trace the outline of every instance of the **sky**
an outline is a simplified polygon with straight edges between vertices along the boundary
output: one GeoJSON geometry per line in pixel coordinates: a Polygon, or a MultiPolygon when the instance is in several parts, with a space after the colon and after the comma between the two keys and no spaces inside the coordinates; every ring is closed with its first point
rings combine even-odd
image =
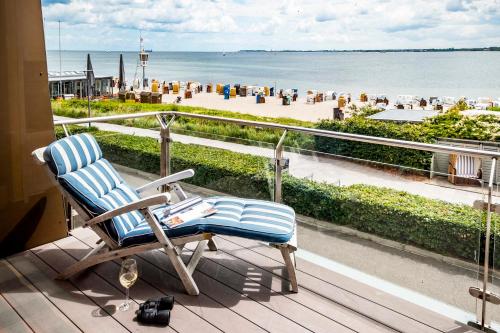
{"type": "Polygon", "coordinates": [[[139,47],[139,33],[143,36],[146,49],[157,51],[235,51],[243,49],[288,50],[423,48],[472,47],[500,46],[500,0],[358,0],[352,1],[318,0],[107,0],[42,0],[47,50],[58,50],[58,21],[61,21],[61,48],[67,50],[136,51],[139,47]]]}

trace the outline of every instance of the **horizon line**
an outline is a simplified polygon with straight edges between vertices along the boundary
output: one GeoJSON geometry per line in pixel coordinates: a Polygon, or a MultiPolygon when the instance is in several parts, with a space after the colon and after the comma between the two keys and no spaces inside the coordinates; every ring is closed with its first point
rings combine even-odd
{"type": "MultiPolygon", "coordinates": [[[[307,53],[308,52],[329,52],[333,53],[338,52],[403,52],[426,51],[496,51],[500,51],[500,46],[486,46],[482,47],[453,47],[437,48],[433,47],[429,48],[395,48],[379,49],[375,48],[371,49],[311,49],[307,50],[303,49],[283,49],[277,50],[269,49],[271,50],[263,49],[243,49],[232,51],[210,51],[188,50],[159,50],[155,51],[150,48],[151,52],[181,52],[204,53],[228,53],[251,52],[275,52],[279,53],[294,52],[300,53],[301,52],[307,53]]],[[[61,49],[61,51],[84,52],[138,52],[138,50],[100,50],[78,49],[61,49]]],[[[45,51],[59,51],[59,49],[48,49],[45,51]]]]}

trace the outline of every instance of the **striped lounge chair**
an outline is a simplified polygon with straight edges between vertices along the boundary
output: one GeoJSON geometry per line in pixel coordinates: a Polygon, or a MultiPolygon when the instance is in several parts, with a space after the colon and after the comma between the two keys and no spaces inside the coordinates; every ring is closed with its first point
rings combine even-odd
{"type": "Polygon", "coordinates": [[[480,160],[477,158],[472,157],[474,156],[451,154],[449,160],[449,168],[448,172],[449,174],[448,178],[451,183],[458,185],[477,185],[479,180],[482,176],[482,171],[480,167],[480,160]]]}
{"type": "Polygon", "coordinates": [[[217,234],[243,237],[266,242],[280,250],[283,255],[292,291],[297,292],[298,288],[295,273],[293,253],[296,249],[295,224],[295,214],[291,208],[281,204],[265,201],[224,197],[209,198],[204,200],[214,205],[217,211],[215,214],[184,223],[172,228],[163,223],[165,209],[173,205],[170,200],[170,193],[160,193],[150,196],[142,196],[146,190],[157,189],[165,185],[183,201],[190,200],[177,182],[194,175],[194,170],[186,170],[160,179],[135,189],[128,185],[103,156],[102,152],[94,137],[89,134],[77,134],[58,140],[46,147],[39,148],[32,153],[38,163],[46,166],[52,179],[63,195],[84,221],[84,227],[90,227],[103,241],[80,261],[67,268],[58,278],[65,279],[87,268],[102,262],[162,247],[170,259],[188,294],[198,296],[199,290],[192,276],[206,246],[214,252],[218,249],[212,237],[217,234]],[[191,242],[197,242],[197,246],[188,262],[184,263],[180,256],[183,246],[191,242]]]}

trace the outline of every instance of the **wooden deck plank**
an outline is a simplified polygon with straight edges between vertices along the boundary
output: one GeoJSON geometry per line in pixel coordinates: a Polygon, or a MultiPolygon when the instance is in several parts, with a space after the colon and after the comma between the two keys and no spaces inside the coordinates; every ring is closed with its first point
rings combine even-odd
{"type": "MultiPolygon", "coordinates": [[[[247,332],[263,332],[263,329],[236,313],[227,308],[201,292],[199,296],[193,297],[186,294],[178,276],[173,272],[166,273],[162,271],[159,272],[154,266],[152,269],[145,269],[141,271],[140,277],[166,294],[171,294],[175,296],[176,301],[225,332],[229,332],[238,328],[242,331],[247,332]]],[[[96,234],[89,229],[78,229],[78,232],[74,233],[78,238],[90,248],[95,246],[95,242],[98,238],[96,234]]],[[[136,256],[135,258],[141,267],[146,267],[151,264],[136,256]]]]}
{"type": "MultiPolygon", "coordinates": [[[[399,317],[402,323],[407,322],[403,327],[394,327],[399,330],[409,323],[405,318],[411,319],[415,322],[410,326],[417,328],[417,332],[425,326],[434,330],[446,332],[468,326],[458,323],[452,319],[409,302],[359,282],[350,278],[304,260],[297,258],[297,273],[299,277],[299,283],[309,289],[319,293],[329,290],[331,291],[336,288],[338,291],[351,293],[351,298],[355,295],[359,296],[358,302],[367,303],[360,300],[364,299],[377,306],[373,312],[366,312],[366,315],[375,318],[371,314],[379,316],[384,313],[384,308],[394,314],[392,315],[380,317],[382,322],[396,324],[401,322],[395,319],[399,317]]],[[[232,243],[237,246],[242,247],[268,258],[272,261],[282,263],[283,261],[281,257],[275,253],[274,249],[260,242],[236,237],[229,237],[223,236],[222,239],[232,243]]],[[[245,256],[245,258],[252,260],[259,257],[253,256],[245,256]]],[[[238,257],[242,258],[237,254],[239,250],[231,252],[238,257]]],[[[275,272],[279,275],[281,272],[275,272]]]]}
{"type": "Polygon", "coordinates": [[[78,326],[79,329],[85,332],[91,332],[95,330],[109,332],[129,332],[118,322],[109,316],[99,317],[97,321],[95,314],[100,308],[72,284],[68,281],[54,280],[57,274],[54,270],[29,251],[8,258],[8,262],[18,270],[28,280],[39,290],[59,309],[78,326]]]}
{"type": "MultiPolygon", "coordinates": [[[[296,323],[283,316],[279,313],[270,309],[240,293],[228,287],[224,284],[211,277],[204,274],[196,270],[193,276],[200,289],[208,295],[224,305],[248,319],[264,329],[273,332],[304,332],[308,330],[296,323]]],[[[163,251],[152,251],[138,256],[151,263],[157,263],[157,267],[167,272],[174,272],[167,257],[163,251]]]]}
{"type": "MultiPolygon", "coordinates": [[[[320,280],[317,281],[305,273],[304,277],[308,285],[313,285],[313,291],[320,295],[324,295],[329,299],[334,300],[347,308],[356,310],[361,314],[371,319],[376,322],[383,323],[389,328],[396,331],[413,332],[436,332],[437,330],[424,324],[420,323],[370,301],[366,299],[358,297],[346,290],[340,289],[320,280]]],[[[98,238],[92,231],[78,229],[75,233],[81,234],[85,234],[89,242],[92,243],[98,238]]],[[[160,268],[172,272],[171,264],[166,259],[160,268]]],[[[282,264],[276,262],[271,260],[272,268],[266,267],[271,272],[277,265],[281,268],[282,264]]],[[[277,255],[281,257],[278,250],[271,248],[267,248],[273,255],[277,255]]],[[[258,253],[252,252],[251,258],[245,258],[251,260],[255,257],[259,257],[258,253]]],[[[200,283],[199,284],[200,290],[204,291],[200,283]]],[[[198,271],[196,277],[200,276],[198,271]]],[[[371,292],[377,291],[374,288],[371,292]]],[[[277,272],[282,272],[280,268],[277,272]]],[[[246,316],[251,320],[253,318],[246,316]]],[[[257,245],[262,246],[258,242],[257,245]]],[[[218,237],[222,241],[224,240],[218,237]]]]}
{"type": "Polygon", "coordinates": [[[12,305],[28,325],[36,332],[46,332],[63,333],[82,332],[73,323],[42,294],[31,284],[5,260],[0,260],[0,292],[8,303],[12,305]]]}
{"type": "Polygon", "coordinates": [[[17,333],[28,333],[33,332],[29,327],[14,309],[10,305],[4,298],[0,293],[0,332],[17,333]]]}
{"type": "MultiPolygon", "coordinates": [[[[108,283],[92,271],[87,271],[79,276],[69,280],[87,296],[100,306],[102,310],[98,313],[103,316],[111,316],[120,323],[128,330],[132,332],[177,332],[170,327],[164,328],[152,326],[141,326],[134,320],[135,312],[138,308],[137,302],[131,302],[131,309],[124,312],[118,310],[119,305],[124,301],[124,293],[108,283]]],[[[57,271],[61,271],[75,261],[74,259],[52,243],[49,243],[32,250],[32,252],[57,271]]],[[[100,320],[97,316],[94,320],[100,320]]]]}
{"type": "MultiPolygon", "coordinates": [[[[230,287],[236,291],[273,310],[278,310],[280,314],[295,322],[299,317],[301,319],[299,324],[312,331],[317,332],[330,332],[334,329],[337,333],[342,331],[353,332],[347,324],[341,324],[331,318],[322,315],[315,311],[276,292],[262,284],[256,283],[245,275],[235,273],[222,266],[220,266],[215,262],[208,262],[199,266],[201,271],[207,275],[212,276],[222,283],[230,287]],[[220,278],[224,275],[224,278],[220,278]]],[[[273,275],[267,272],[262,277],[263,280],[271,280],[273,275]]],[[[240,260],[232,260],[229,258],[230,265],[237,262],[242,263],[240,260]]],[[[282,284],[283,280],[275,277],[275,280],[280,280],[279,283],[282,284]]],[[[191,243],[190,247],[196,247],[196,243],[191,243]]],[[[218,255],[214,252],[206,251],[205,254],[212,253],[218,255]]],[[[374,325],[376,324],[372,323],[371,328],[375,331],[374,325]]],[[[224,261],[228,259],[218,258],[224,261]]],[[[93,243],[91,237],[90,242],[93,243]]]]}
{"type": "MultiPolygon", "coordinates": [[[[135,314],[133,310],[126,312],[116,311],[116,306],[123,301],[124,293],[117,278],[120,265],[120,260],[103,263],[68,281],[54,281],[54,276],[88,252],[95,244],[96,236],[89,228],[72,231],[74,236],[18,254],[0,262],[0,331],[39,332],[93,331],[116,332],[152,332],[156,331],[169,332],[260,332],[267,331],[306,332],[395,332],[476,331],[450,319],[304,260],[298,259],[299,294],[288,293],[288,284],[283,278],[286,274],[280,252],[259,242],[232,237],[217,237],[219,252],[205,251],[194,276],[202,293],[195,298],[186,294],[164,251],[152,251],[135,256],[140,268],[139,279],[131,289],[134,309],[148,298],[171,294],[177,297],[170,328],[143,326],[134,321],[135,314]],[[36,319],[26,308],[33,309],[33,296],[36,300],[36,309],[42,309],[36,319]],[[47,317],[52,318],[49,325],[47,317]]],[[[188,244],[183,253],[184,260],[191,254],[195,244],[188,244]]]]}
{"type": "MultiPolygon", "coordinates": [[[[176,296],[176,305],[172,312],[170,326],[179,332],[192,332],[194,329],[208,333],[213,332],[222,332],[214,324],[200,316],[179,302],[179,296],[181,295],[187,298],[197,298],[185,294],[182,284],[177,280],[170,284],[166,283],[163,278],[163,274],[153,267],[140,266],[139,278],[130,291],[130,297],[139,303],[145,302],[148,298],[165,296],[167,294],[176,296]],[[150,283],[143,278],[146,271],[150,275],[160,277],[156,281],[158,285],[150,283]]],[[[118,260],[105,263],[94,267],[94,272],[118,289],[123,289],[119,283],[118,276],[121,262],[118,258],[118,260]]],[[[70,254],[75,254],[74,259],[80,259],[81,255],[89,251],[91,247],[76,238],[73,237],[65,239],[64,249],[70,254]]]]}
{"type": "MultiPolygon", "coordinates": [[[[244,275],[239,274],[213,261],[202,258],[198,267],[198,271],[214,278],[221,283],[274,311],[279,312],[281,315],[314,332],[354,332],[349,326],[341,324],[306,307],[265,286],[266,283],[259,283],[246,276],[256,273],[250,266],[249,271],[244,275]]],[[[268,281],[272,279],[271,275],[267,271],[266,274],[255,276],[254,278],[268,281]]],[[[224,262],[230,266],[232,266],[235,260],[231,260],[224,262]]]]}
{"type": "MultiPolygon", "coordinates": [[[[205,319],[224,332],[231,332],[236,330],[242,332],[264,332],[264,330],[250,321],[229,309],[223,305],[210,298],[202,292],[196,297],[187,295],[184,290],[177,290],[173,293],[173,288],[170,287],[170,282],[179,281],[176,277],[168,273],[160,272],[156,269],[145,269],[141,274],[143,279],[154,285],[159,287],[162,292],[174,295],[179,302],[194,313],[205,319]]],[[[146,267],[151,264],[139,257],[135,257],[139,265],[146,267]]]]}
{"type": "MultiPolygon", "coordinates": [[[[201,291],[233,311],[239,314],[266,330],[274,332],[282,331],[291,332],[303,332],[308,330],[283,316],[278,313],[260,304],[237,292],[216,280],[197,271],[193,274],[197,283],[201,291]]],[[[171,274],[175,273],[165,253],[161,251],[151,251],[138,256],[165,273],[171,274]]],[[[86,233],[86,239],[90,246],[93,242],[92,235],[85,231],[75,230],[72,234],[76,237],[86,233]]],[[[241,331],[236,326],[230,331],[241,331]]],[[[81,240],[85,240],[84,236],[81,240]]]]}
{"type": "MultiPolygon", "coordinates": [[[[255,262],[257,266],[225,252],[228,248],[231,249],[231,243],[217,237],[219,252],[208,251],[204,252],[204,257],[230,269],[234,270],[240,274],[247,277],[257,284],[262,285],[270,289],[274,292],[282,294],[286,297],[324,316],[351,328],[356,331],[361,332],[369,331],[372,332],[394,332],[394,330],[377,322],[370,320],[362,315],[352,311],[322,296],[312,292],[304,288],[297,293],[292,293],[288,292],[289,285],[281,278],[262,269],[259,265],[270,266],[265,257],[261,256],[257,256],[255,262]],[[230,262],[231,265],[226,266],[225,262],[230,262]],[[268,278],[261,278],[266,275],[268,278]]],[[[254,254],[246,249],[241,247],[237,249],[240,256],[244,258],[254,254]]],[[[275,271],[284,270],[285,267],[278,264],[275,268],[275,271]]],[[[193,250],[193,245],[190,244],[185,248],[193,250]]]]}
{"type": "MultiPolygon", "coordinates": [[[[371,301],[371,297],[378,292],[376,289],[368,288],[364,285],[356,286],[353,285],[351,289],[340,288],[335,285],[337,282],[333,276],[330,281],[336,281],[334,284],[326,282],[300,270],[301,266],[298,265],[297,275],[300,287],[307,289],[313,292],[324,296],[333,301],[361,314],[394,330],[408,332],[435,332],[439,330],[414,320],[395,311],[387,308],[375,302],[371,301]]],[[[280,276],[284,273],[280,270],[272,270],[277,264],[282,265],[282,261],[279,261],[280,254],[275,249],[254,241],[228,237],[218,237],[222,245],[227,246],[224,240],[229,241],[233,240],[233,244],[240,247],[234,250],[222,247],[221,248],[241,259],[250,261],[252,264],[256,260],[265,258],[267,257],[259,258],[260,253],[252,251],[253,254],[249,256],[243,256],[239,254],[243,247],[251,250],[258,249],[263,252],[272,259],[267,261],[267,264],[261,264],[260,268],[271,271],[280,276]]]]}

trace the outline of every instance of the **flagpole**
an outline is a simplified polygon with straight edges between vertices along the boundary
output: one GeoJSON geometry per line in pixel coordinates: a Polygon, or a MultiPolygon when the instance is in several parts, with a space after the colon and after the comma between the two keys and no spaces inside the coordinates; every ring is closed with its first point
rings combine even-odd
{"type": "MultiPolygon", "coordinates": [[[[91,112],[90,97],[90,81],[89,72],[91,72],[87,69],[83,71],[86,73],[87,86],[86,89],[87,94],[88,110],[88,118],[92,117],[91,116],[91,112]]],[[[89,121],[88,126],[89,127],[91,127],[91,123],[89,121]]]]}
{"type": "Polygon", "coordinates": [[[59,19],[58,24],[58,31],[59,57],[59,96],[57,97],[61,97],[63,93],[62,80],[62,65],[61,46],[61,22],[59,19]]]}
{"type": "MultiPolygon", "coordinates": [[[[87,91],[88,109],[88,118],[91,118],[91,114],[90,99],[90,79],[87,70],[87,91]]],[[[89,121],[88,125],[89,129],[91,127],[91,123],[89,121]]]]}

